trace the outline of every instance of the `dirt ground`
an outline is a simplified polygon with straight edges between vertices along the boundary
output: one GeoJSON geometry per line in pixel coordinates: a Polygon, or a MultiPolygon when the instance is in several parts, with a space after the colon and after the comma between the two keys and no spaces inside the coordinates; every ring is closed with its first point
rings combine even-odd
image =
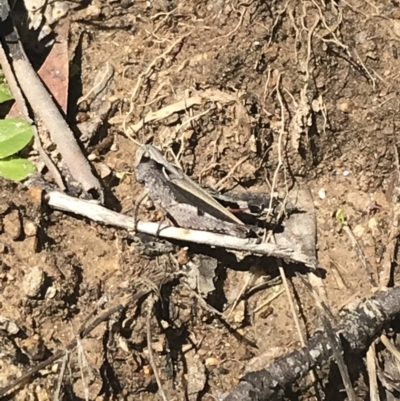
{"type": "MultiPolygon", "coordinates": [[[[286,190],[293,177],[299,177],[309,185],[314,201],[317,225],[317,253],[320,266],[325,272],[322,284],[330,308],[335,316],[349,303],[372,296],[374,289],[349,236],[349,231],[341,225],[344,215],[376,281],[384,286],[393,253],[391,230],[396,219],[394,179],[398,167],[399,85],[400,10],[398,1],[261,1],[198,0],[110,1],[101,0],[70,11],[70,89],[69,112],[71,125],[96,118],[103,103],[112,102],[111,111],[95,134],[84,143],[92,163],[107,190],[106,207],[132,215],[135,201],[144,189],[135,179],[133,160],[139,144],[153,143],[171,158],[173,153],[188,175],[206,187],[220,190],[255,191],[286,190]],[[97,71],[108,65],[115,69],[106,94],[97,102],[90,97],[97,71]],[[189,98],[201,93],[201,100],[192,106],[182,108],[162,119],[146,120],[147,114],[189,98]],[[77,98],[88,95],[77,107],[77,98]]],[[[179,247],[167,254],[153,257],[139,252],[137,243],[125,232],[48,208],[31,189],[0,181],[0,309],[1,313],[0,388],[72,342],[82,324],[99,309],[109,308],[98,304],[106,293],[112,306],[122,300],[120,290],[151,288],[151,294],[103,322],[70,353],[68,360],[45,367],[7,399],[22,400],[145,400],[161,400],[155,373],[157,373],[167,400],[222,400],[236,385],[245,372],[267,366],[275,358],[302,346],[275,261],[254,259],[252,266],[240,264],[225,256],[219,258],[213,279],[216,289],[207,296],[199,296],[178,277],[163,285],[154,285],[154,277],[167,272],[179,273],[198,257],[196,249],[179,247]],[[265,287],[249,293],[229,312],[251,274],[256,270],[265,287]],[[59,398],[54,398],[64,368],[59,398]],[[214,309],[224,314],[227,326],[214,309]]],[[[322,325],[314,299],[295,272],[297,266],[287,265],[286,272],[305,340],[322,325]]],[[[286,399],[347,399],[340,378],[323,370],[319,372],[321,384],[313,388],[309,377],[287,391],[286,399]]],[[[358,399],[369,399],[365,366],[352,377],[358,399]]],[[[142,219],[158,221],[161,216],[148,201],[139,211],[142,219]]]]}

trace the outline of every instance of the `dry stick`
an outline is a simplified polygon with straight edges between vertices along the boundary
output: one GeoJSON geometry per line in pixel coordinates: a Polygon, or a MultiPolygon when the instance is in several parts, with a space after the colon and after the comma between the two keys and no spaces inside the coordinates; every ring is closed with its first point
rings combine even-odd
{"type": "Polygon", "coordinates": [[[282,156],[282,141],[285,130],[285,124],[284,107],[280,90],[280,84],[281,74],[280,72],[277,78],[277,82],[275,87],[277,95],[281,110],[281,127],[278,140],[278,164],[274,172],[273,179],[271,187],[271,194],[269,205],[268,207],[270,211],[268,213],[267,218],[270,214],[272,209],[272,205],[274,197],[272,195],[275,191],[275,188],[277,184],[277,180],[279,171],[283,165],[282,156]]]}
{"type": "MultiPolygon", "coordinates": [[[[278,258],[278,266],[281,278],[288,298],[292,316],[293,317],[300,342],[303,347],[305,346],[305,342],[303,334],[301,330],[300,324],[296,311],[287,280],[284,269],[283,268],[280,260],[278,258]]],[[[315,379],[314,376],[313,379],[315,379]]]]}
{"type": "Polygon", "coordinates": [[[248,288],[251,283],[253,282],[254,278],[254,273],[252,272],[247,272],[245,279],[245,282],[231,306],[229,312],[226,317],[226,320],[229,321],[232,314],[236,308],[239,302],[248,288]]]}
{"type": "Polygon", "coordinates": [[[146,322],[147,324],[147,345],[150,363],[153,370],[154,376],[157,383],[158,389],[158,393],[159,391],[161,397],[164,401],[168,401],[164,391],[162,385],[155,360],[152,346],[151,325],[151,321],[152,313],[155,301],[155,298],[153,294],[148,301],[149,303],[146,322]]]}
{"type": "Polygon", "coordinates": [[[395,358],[396,358],[398,363],[400,363],[400,352],[392,342],[391,343],[387,336],[383,334],[383,335],[380,336],[380,339],[382,343],[386,347],[388,351],[392,353],[395,358]]]}
{"type": "Polygon", "coordinates": [[[328,304],[321,299],[320,295],[315,287],[315,283],[316,279],[312,277],[313,273],[309,275],[309,283],[299,274],[296,274],[310,292],[314,299],[325,331],[329,340],[330,339],[333,356],[339,369],[349,401],[356,401],[356,396],[351,381],[348,369],[343,357],[343,350],[341,344],[336,339],[330,320],[334,321],[334,318],[328,306],[328,304]]]}
{"type": "Polygon", "coordinates": [[[399,206],[396,205],[396,201],[393,197],[393,193],[395,189],[399,184],[400,180],[400,167],[399,154],[395,145],[394,144],[395,165],[396,167],[389,184],[389,188],[386,193],[388,200],[391,205],[389,229],[386,242],[386,250],[383,262],[382,270],[379,274],[379,288],[381,289],[389,285],[392,275],[394,264],[396,257],[395,253],[398,246],[398,238],[400,231],[398,217],[399,206]]]}
{"type": "Polygon", "coordinates": [[[343,226],[343,230],[345,231],[349,238],[351,242],[352,246],[355,251],[362,266],[365,272],[368,275],[370,283],[371,283],[372,287],[377,287],[377,283],[375,279],[375,273],[367,260],[365,255],[363,251],[353,233],[351,229],[348,225],[344,224],[343,226]]]}
{"type": "Polygon", "coordinates": [[[74,179],[78,181],[86,192],[93,189],[97,190],[102,198],[101,184],[98,180],[92,173],[90,165],[82,153],[73,133],[58,109],[50,95],[35,72],[26,55],[20,41],[15,28],[14,31],[5,37],[7,45],[9,49],[11,60],[11,64],[18,82],[23,92],[34,112],[41,120],[49,132],[52,140],[56,145],[65,163],[74,179]]]}
{"type": "Polygon", "coordinates": [[[284,292],[285,292],[285,289],[283,289],[278,292],[272,295],[265,301],[260,305],[255,308],[252,312],[253,315],[258,312],[266,306],[268,305],[274,300],[278,297],[284,292]]]}
{"type": "Polygon", "coordinates": [[[40,138],[37,129],[29,115],[25,100],[19,87],[6,55],[3,48],[0,43],[0,64],[3,72],[16,102],[18,106],[19,110],[24,117],[29,123],[34,133],[36,147],[43,161],[53,177],[59,188],[63,191],[66,190],[61,176],[57,168],[53,162],[44,150],[41,144],[40,138]]]}
{"type": "Polygon", "coordinates": [[[88,363],[85,355],[84,352],[81,340],[78,335],[77,340],[77,344],[78,362],[80,370],[80,374],[83,388],[84,391],[85,401],[89,401],[89,390],[85,376],[84,369],[88,370],[88,363]]]}
{"type": "MultiPolygon", "coordinates": [[[[305,375],[312,368],[326,364],[331,358],[333,354],[331,342],[326,333],[319,332],[309,339],[306,346],[274,361],[268,368],[249,373],[243,377],[238,385],[224,401],[261,401],[277,395],[279,391],[305,375]]],[[[348,311],[342,318],[335,331],[338,339],[342,337],[351,350],[356,353],[362,352],[387,323],[400,315],[400,286],[388,290],[379,292],[369,299],[348,311]]]]}
{"type": "Polygon", "coordinates": [[[375,354],[375,345],[376,344],[372,343],[369,348],[366,355],[366,365],[368,374],[370,401],[380,401],[378,384],[377,377],[376,367],[375,354]]]}
{"type": "MultiPolygon", "coordinates": [[[[213,110],[213,107],[210,107],[210,108],[201,113],[198,114],[194,116],[191,116],[179,126],[178,126],[170,136],[171,138],[175,138],[177,133],[185,126],[190,124],[193,121],[207,114],[212,110],[213,110]]],[[[180,166],[179,160],[181,156],[185,149],[185,133],[184,131],[181,135],[180,140],[180,148],[176,157],[174,157],[177,162],[178,165],[180,166]]],[[[173,141],[172,139],[171,142],[173,141]]]]}
{"type": "MultiPolygon", "coordinates": [[[[311,58],[312,44],[312,37],[313,33],[317,26],[320,20],[321,19],[317,16],[315,21],[311,28],[308,32],[307,49],[306,68],[306,75],[305,77],[306,87],[308,86],[308,82],[310,77],[309,68],[309,63],[311,58]]],[[[304,2],[303,5],[304,7],[304,2]]]]}
{"type": "MultiPolygon", "coordinates": [[[[283,165],[282,154],[282,144],[283,136],[285,132],[285,124],[284,107],[282,98],[280,90],[280,79],[281,75],[279,75],[277,81],[276,87],[276,91],[281,110],[281,127],[278,140],[278,165],[275,170],[273,180],[271,191],[271,195],[275,191],[276,183],[278,174],[280,169],[283,165]]],[[[281,261],[278,258],[278,264],[280,275],[282,279],[288,298],[292,315],[293,317],[298,334],[301,343],[304,347],[305,342],[303,336],[300,325],[288,285],[284,269],[283,269],[281,261]]],[[[272,211],[272,206],[273,196],[271,196],[269,207],[272,211]]],[[[276,245],[276,240],[273,235],[273,241],[276,245]]]]}
{"type": "Polygon", "coordinates": [[[159,235],[164,238],[196,243],[212,246],[220,247],[233,250],[246,251],[255,254],[272,256],[303,264],[313,269],[317,268],[317,262],[314,258],[293,249],[270,243],[257,243],[257,239],[246,239],[220,234],[203,231],[180,228],[157,223],[138,221],[135,218],[111,211],[93,202],[71,197],[65,194],[53,191],[47,194],[49,207],[69,212],[109,225],[143,233],[155,236],[159,235]]]}
{"type": "Polygon", "coordinates": [[[66,352],[62,361],[62,363],[58,379],[57,384],[56,390],[53,399],[53,401],[58,401],[60,400],[60,396],[62,384],[65,372],[66,367],[69,360],[69,352],[66,352]]]}

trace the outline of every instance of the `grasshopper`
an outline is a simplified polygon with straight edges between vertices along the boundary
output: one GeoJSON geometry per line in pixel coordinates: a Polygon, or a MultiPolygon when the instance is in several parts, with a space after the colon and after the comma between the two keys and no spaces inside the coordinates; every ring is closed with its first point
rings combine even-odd
{"type": "Polygon", "coordinates": [[[210,194],[189,178],[183,171],[166,160],[157,148],[151,145],[144,145],[137,150],[135,161],[135,169],[137,180],[145,186],[155,205],[167,214],[178,227],[214,232],[244,238],[252,234],[245,224],[213,198],[210,194]]]}

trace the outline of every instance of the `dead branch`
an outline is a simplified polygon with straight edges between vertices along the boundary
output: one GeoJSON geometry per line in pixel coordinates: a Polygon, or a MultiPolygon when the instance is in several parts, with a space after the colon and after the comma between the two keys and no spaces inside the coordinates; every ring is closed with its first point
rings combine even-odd
{"type": "MultiPolygon", "coordinates": [[[[41,120],[48,130],[52,140],[56,145],[65,163],[73,177],[80,183],[86,192],[93,189],[97,190],[102,198],[101,184],[92,173],[90,165],[82,153],[73,133],[58,109],[50,95],[35,72],[26,55],[21,43],[15,26],[11,32],[1,37],[4,41],[5,49],[10,58],[10,63],[12,67],[16,78],[25,96],[34,112],[41,120]]],[[[7,21],[0,24],[0,32],[9,32],[3,25],[11,21],[8,17],[7,21]]]]}
{"type": "MultiPolygon", "coordinates": [[[[326,364],[331,360],[333,353],[331,343],[327,334],[319,332],[309,339],[306,346],[274,361],[270,366],[262,370],[246,374],[235,389],[226,397],[224,401],[262,401],[276,395],[286,387],[306,374],[312,368],[326,364]]],[[[400,314],[400,286],[378,293],[355,307],[351,307],[343,316],[340,322],[335,329],[336,336],[341,343],[344,349],[353,353],[362,353],[381,331],[384,325],[388,323],[400,314]]]]}
{"type": "Polygon", "coordinates": [[[290,261],[303,264],[313,269],[317,267],[317,262],[314,258],[293,249],[275,244],[269,243],[257,243],[257,240],[248,238],[239,238],[231,236],[203,231],[180,228],[157,223],[138,221],[134,218],[112,211],[93,202],[75,198],[59,192],[53,191],[47,194],[48,200],[48,204],[53,208],[69,212],[109,225],[161,237],[161,238],[172,239],[188,242],[196,243],[228,249],[248,252],[254,254],[271,256],[284,259],[290,261]]]}
{"type": "Polygon", "coordinates": [[[18,107],[20,113],[31,125],[34,134],[36,147],[38,152],[53,178],[61,190],[64,191],[65,187],[61,176],[56,166],[44,150],[41,144],[41,141],[36,127],[30,117],[27,105],[22,93],[19,87],[6,54],[2,46],[0,46],[0,65],[18,107]]]}

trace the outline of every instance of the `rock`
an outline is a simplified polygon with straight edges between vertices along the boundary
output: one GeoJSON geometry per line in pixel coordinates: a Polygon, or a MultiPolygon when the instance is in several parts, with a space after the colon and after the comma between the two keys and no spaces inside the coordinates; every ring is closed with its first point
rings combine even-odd
{"type": "Polygon", "coordinates": [[[3,220],[4,228],[5,233],[14,241],[18,240],[21,236],[22,232],[22,227],[20,215],[18,210],[12,210],[10,213],[5,216],[3,220]]]}
{"type": "Polygon", "coordinates": [[[0,329],[8,333],[8,334],[13,335],[17,334],[20,330],[16,323],[12,320],[7,317],[0,315],[0,329]]]}
{"type": "Polygon", "coordinates": [[[42,338],[37,334],[32,335],[34,336],[21,340],[20,345],[25,354],[32,360],[35,361],[43,360],[45,357],[47,351],[42,338]]]}
{"type": "Polygon", "coordinates": [[[45,274],[37,265],[28,269],[27,270],[23,279],[22,284],[22,288],[25,294],[29,298],[36,298],[40,297],[42,289],[45,279],[45,274]]]}
{"type": "Polygon", "coordinates": [[[36,235],[37,233],[37,225],[31,221],[30,220],[26,220],[23,225],[24,227],[24,232],[27,237],[32,237],[36,235]]]}
{"type": "Polygon", "coordinates": [[[57,292],[57,290],[54,286],[50,286],[47,290],[45,296],[46,299],[52,299],[56,296],[57,292]]]}

